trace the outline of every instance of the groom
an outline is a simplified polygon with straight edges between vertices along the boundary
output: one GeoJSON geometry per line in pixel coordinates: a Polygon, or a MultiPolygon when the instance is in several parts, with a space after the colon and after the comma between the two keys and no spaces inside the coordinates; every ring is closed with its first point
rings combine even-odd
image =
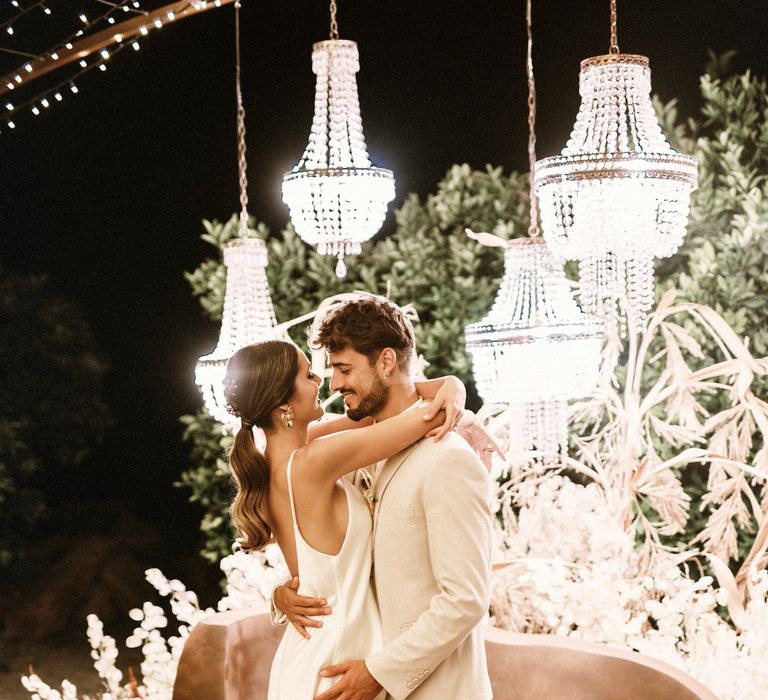
{"type": "MultiPolygon", "coordinates": [[[[384,647],[363,659],[354,659],[322,670],[321,675],[340,678],[334,687],[318,696],[317,700],[371,700],[384,688],[389,700],[489,700],[492,696],[480,623],[489,607],[491,539],[491,485],[487,470],[465,441],[452,432],[438,443],[427,437],[373,467],[374,489],[373,579],[383,625],[384,647]]],[[[330,388],[343,394],[348,416],[357,421],[369,415],[380,422],[407,410],[419,401],[410,372],[415,347],[412,326],[399,306],[383,298],[372,296],[344,303],[331,311],[318,328],[312,342],[327,349],[333,373],[330,388]]],[[[288,606],[302,599],[283,588],[281,602],[288,606]]]]}

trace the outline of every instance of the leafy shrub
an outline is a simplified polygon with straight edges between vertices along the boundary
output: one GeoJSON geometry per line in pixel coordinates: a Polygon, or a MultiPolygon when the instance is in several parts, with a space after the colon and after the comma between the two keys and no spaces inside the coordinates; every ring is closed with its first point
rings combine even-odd
{"type": "Polygon", "coordinates": [[[23,555],[24,546],[36,535],[36,529],[46,517],[52,489],[46,482],[82,463],[97,444],[110,421],[109,412],[101,397],[101,380],[108,366],[97,353],[89,326],[75,305],[51,294],[45,277],[10,274],[0,269],[0,366],[3,370],[0,385],[0,566],[6,565],[23,555]]]}

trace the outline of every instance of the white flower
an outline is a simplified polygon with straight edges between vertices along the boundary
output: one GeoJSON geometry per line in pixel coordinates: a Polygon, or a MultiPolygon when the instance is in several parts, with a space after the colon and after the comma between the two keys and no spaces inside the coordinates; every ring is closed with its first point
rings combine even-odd
{"type": "Polygon", "coordinates": [[[62,688],[63,700],[77,700],[77,688],[71,683],[65,679],[62,682],[62,688]]]}
{"type": "Polygon", "coordinates": [[[127,638],[125,643],[127,648],[137,648],[141,646],[143,642],[142,638],[134,634],[135,635],[131,635],[127,638]]]}
{"type": "Polygon", "coordinates": [[[155,587],[158,592],[164,596],[172,592],[168,581],[159,569],[153,568],[145,571],[145,577],[148,582],[155,587]]]}
{"type": "Polygon", "coordinates": [[[239,551],[223,559],[220,565],[227,578],[227,593],[217,606],[220,611],[245,608],[260,608],[266,610],[273,587],[290,577],[278,546],[271,543],[263,551],[250,553],[239,551]]]}

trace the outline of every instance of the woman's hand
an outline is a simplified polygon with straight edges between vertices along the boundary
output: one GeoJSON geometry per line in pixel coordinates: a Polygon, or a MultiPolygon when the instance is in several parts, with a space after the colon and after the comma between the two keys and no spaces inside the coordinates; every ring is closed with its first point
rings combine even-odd
{"type": "Polygon", "coordinates": [[[424,420],[431,420],[441,410],[445,410],[445,419],[444,423],[428,432],[425,437],[434,437],[435,441],[439,441],[456,426],[463,416],[466,402],[466,390],[463,383],[456,377],[448,376],[432,401],[429,412],[424,416],[424,420]]]}
{"type": "Polygon", "coordinates": [[[506,457],[494,440],[488,433],[483,425],[472,411],[465,411],[462,418],[456,427],[456,431],[470,446],[477,454],[490,473],[491,469],[492,453],[495,452],[502,460],[506,460],[506,457]]]}
{"type": "Polygon", "coordinates": [[[304,638],[310,639],[310,635],[306,628],[319,628],[323,626],[323,622],[312,618],[317,616],[330,615],[332,611],[325,599],[306,597],[298,594],[299,582],[298,576],[294,576],[291,580],[276,588],[273,595],[274,604],[281,612],[285,614],[288,620],[304,638]]]}

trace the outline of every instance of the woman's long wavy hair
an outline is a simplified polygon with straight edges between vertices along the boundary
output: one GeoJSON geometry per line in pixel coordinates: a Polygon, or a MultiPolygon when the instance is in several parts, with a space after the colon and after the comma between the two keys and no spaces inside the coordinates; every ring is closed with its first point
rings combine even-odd
{"type": "Polygon", "coordinates": [[[287,341],[271,340],[250,345],[238,350],[228,362],[225,378],[225,394],[228,410],[241,419],[242,427],[237,433],[229,457],[229,463],[237,485],[237,492],[229,511],[241,535],[239,542],[243,551],[259,550],[271,542],[272,534],[267,517],[267,501],[270,482],[270,467],[265,455],[257,449],[251,427],[268,428],[272,426],[271,411],[291,398],[298,369],[297,346],[287,341]]]}

